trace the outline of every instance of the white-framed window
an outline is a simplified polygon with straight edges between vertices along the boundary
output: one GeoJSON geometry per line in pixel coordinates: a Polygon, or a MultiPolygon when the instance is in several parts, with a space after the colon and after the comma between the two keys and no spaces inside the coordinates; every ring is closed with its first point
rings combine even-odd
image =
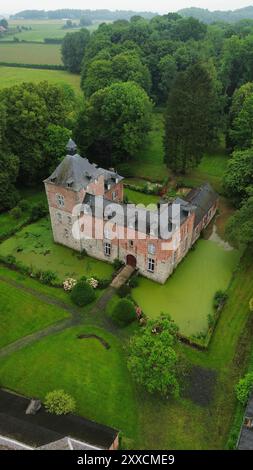
{"type": "Polygon", "coordinates": [[[60,207],[64,207],[64,196],[60,194],[56,194],[56,201],[58,206],[60,207]]]}
{"type": "Polygon", "coordinates": [[[62,223],[62,214],[58,212],[57,215],[57,221],[60,223],[62,223]]]}
{"type": "Polygon", "coordinates": [[[65,228],[64,230],[64,234],[67,239],[69,236],[69,230],[65,228]]]}
{"type": "Polygon", "coordinates": [[[148,246],[148,253],[152,255],[154,255],[156,251],[156,248],[154,244],[149,243],[148,246]]]}
{"type": "Polygon", "coordinates": [[[72,225],[72,217],[70,216],[68,216],[67,221],[68,219],[68,224],[71,225],[72,225]]]}
{"type": "Polygon", "coordinates": [[[173,264],[175,264],[177,260],[177,250],[173,252],[173,264]]]}
{"type": "Polygon", "coordinates": [[[148,258],[147,266],[147,270],[150,272],[154,272],[155,266],[155,260],[152,258],[148,258]]]}
{"type": "Polygon", "coordinates": [[[129,246],[132,247],[134,246],[134,244],[133,240],[130,240],[129,242],[129,246]]]}
{"type": "Polygon", "coordinates": [[[104,245],[104,253],[106,256],[110,256],[111,254],[111,243],[109,242],[105,242],[104,245]]]}
{"type": "Polygon", "coordinates": [[[113,191],[112,194],[112,200],[115,200],[117,196],[117,191],[113,191]]]}

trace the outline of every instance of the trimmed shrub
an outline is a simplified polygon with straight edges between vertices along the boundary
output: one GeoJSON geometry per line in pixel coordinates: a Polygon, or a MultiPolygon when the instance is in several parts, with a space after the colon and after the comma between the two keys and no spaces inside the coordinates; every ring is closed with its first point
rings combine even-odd
{"type": "Polygon", "coordinates": [[[64,415],[75,411],[76,405],[74,398],[63,390],[55,390],[48,393],[45,398],[45,407],[48,412],[52,414],[60,415],[64,415]]]}
{"type": "Polygon", "coordinates": [[[111,283],[111,279],[100,279],[99,281],[98,288],[101,289],[106,289],[111,283]]]}
{"type": "Polygon", "coordinates": [[[121,261],[117,258],[115,258],[113,262],[113,266],[116,271],[117,271],[123,266],[123,262],[121,261]]]}
{"type": "Polygon", "coordinates": [[[57,277],[56,273],[52,272],[54,271],[46,270],[48,271],[43,271],[39,272],[39,278],[43,284],[51,285],[56,281],[57,277]]]}
{"type": "Polygon", "coordinates": [[[238,401],[242,404],[245,405],[247,402],[249,398],[251,392],[253,388],[253,372],[247,374],[242,378],[240,379],[238,383],[235,387],[236,396],[238,401]]]}
{"type": "Polygon", "coordinates": [[[31,211],[30,217],[33,222],[38,220],[43,217],[48,213],[48,210],[46,206],[42,203],[39,203],[32,206],[31,211]]]}
{"type": "Polygon", "coordinates": [[[139,279],[137,275],[135,275],[131,277],[128,284],[129,284],[130,288],[134,288],[138,287],[139,283],[139,279]]]}
{"type": "Polygon", "coordinates": [[[114,308],[111,316],[114,323],[121,327],[123,327],[133,322],[136,318],[135,306],[134,305],[130,300],[126,299],[122,299],[117,302],[117,303],[114,308]]]}
{"type": "Polygon", "coordinates": [[[95,299],[96,295],[93,288],[84,281],[79,281],[73,288],[71,292],[71,300],[77,305],[81,307],[86,305],[90,303],[95,299]]]}
{"type": "Polygon", "coordinates": [[[20,219],[22,215],[22,211],[20,207],[18,206],[14,207],[14,208],[10,210],[10,215],[15,219],[20,219]]]}
{"type": "Polygon", "coordinates": [[[122,286],[118,288],[117,292],[119,296],[119,297],[123,298],[128,296],[130,294],[131,290],[130,286],[125,284],[123,285],[122,286]]]}

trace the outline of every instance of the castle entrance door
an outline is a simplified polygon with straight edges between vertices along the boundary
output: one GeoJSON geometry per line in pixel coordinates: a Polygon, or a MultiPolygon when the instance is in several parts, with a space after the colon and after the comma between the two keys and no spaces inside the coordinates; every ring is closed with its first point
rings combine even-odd
{"type": "Polygon", "coordinates": [[[130,254],[128,254],[126,258],[126,264],[132,266],[134,269],[136,266],[136,257],[130,254]]]}

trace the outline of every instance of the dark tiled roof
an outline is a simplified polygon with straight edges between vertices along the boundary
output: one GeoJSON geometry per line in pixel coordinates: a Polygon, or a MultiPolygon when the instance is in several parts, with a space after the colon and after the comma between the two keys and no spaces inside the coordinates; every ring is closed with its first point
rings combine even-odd
{"type": "MultiPolygon", "coordinates": [[[[154,210],[150,210],[143,208],[138,208],[138,215],[136,211],[136,213],[132,220],[127,220],[127,209],[129,208],[129,204],[119,203],[117,203],[117,207],[120,204],[123,210],[124,218],[123,223],[126,228],[127,226],[127,221],[129,227],[133,228],[138,229],[138,222],[139,224],[139,231],[147,234],[147,235],[151,234],[153,221],[152,215],[157,214],[158,216],[161,212],[163,206],[159,204],[154,204],[154,210]]],[[[180,226],[184,223],[187,218],[189,213],[194,209],[192,205],[185,201],[177,197],[172,203],[180,204],[180,226]]],[[[161,228],[165,229],[172,230],[172,204],[170,204],[168,208],[168,218],[166,218],[165,223],[167,226],[166,228],[165,224],[162,228],[161,223],[164,222],[162,217],[158,219],[160,223],[158,236],[161,237],[161,228]]],[[[96,200],[96,196],[86,193],[84,198],[83,203],[88,205],[91,209],[92,216],[95,216],[95,206],[96,200]]],[[[107,207],[113,204],[113,201],[99,196],[103,209],[102,215],[105,212],[107,207]]],[[[112,211],[112,218],[115,215],[112,211]]],[[[121,225],[120,220],[117,222],[121,225]]],[[[100,214],[96,214],[99,217],[100,214]]]]}
{"type": "Polygon", "coordinates": [[[33,447],[41,447],[55,441],[59,441],[68,436],[96,447],[105,448],[109,448],[116,438],[118,431],[114,429],[72,414],[62,416],[58,416],[47,413],[43,407],[40,410],[36,415],[26,415],[25,412],[30,400],[24,397],[0,390],[0,434],[33,447]]]}
{"type": "Polygon", "coordinates": [[[195,212],[195,221],[194,226],[196,227],[218,199],[218,196],[209,183],[204,183],[201,187],[192,189],[186,196],[186,200],[196,207],[195,212]]]}
{"type": "Polygon", "coordinates": [[[253,394],[252,394],[248,402],[245,412],[244,418],[244,422],[242,426],[238,444],[238,449],[241,450],[253,450],[253,427],[250,428],[245,426],[245,419],[247,418],[252,419],[252,425],[253,423],[253,394]]]}
{"type": "Polygon", "coordinates": [[[84,158],[77,154],[73,155],[67,155],[54,171],[49,178],[44,181],[51,182],[64,187],[70,187],[75,190],[86,189],[89,184],[96,179],[101,175],[103,175],[105,179],[105,182],[111,182],[118,178],[118,181],[122,180],[123,178],[115,172],[100,168],[95,164],[90,163],[88,159],[84,158]]]}

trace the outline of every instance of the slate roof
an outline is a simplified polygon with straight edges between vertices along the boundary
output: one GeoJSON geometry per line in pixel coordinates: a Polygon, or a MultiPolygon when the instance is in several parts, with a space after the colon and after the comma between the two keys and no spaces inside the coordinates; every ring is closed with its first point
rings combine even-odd
{"type": "Polygon", "coordinates": [[[71,445],[76,449],[81,443],[83,448],[90,449],[91,446],[108,449],[114,441],[119,431],[72,414],[60,416],[58,416],[47,413],[43,407],[40,410],[36,415],[29,415],[25,414],[26,409],[30,401],[29,399],[0,389],[0,435],[13,439],[35,448],[54,448],[61,443],[63,449],[67,448],[71,445]],[[59,444],[54,444],[57,440],[59,444]],[[70,443],[67,439],[70,438],[70,443]]]}
{"type": "Polygon", "coordinates": [[[196,207],[195,210],[195,217],[194,228],[200,223],[203,218],[208,212],[217,200],[218,196],[209,183],[204,183],[201,187],[192,189],[186,196],[186,200],[196,207]]]}
{"type": "Polygon", "coordinates": [[[83,188],[86,189],[89,184],[96,179],[101,175],[103,175],[105,179],[105,183],[110,183],[115,182],[116,177],[120,181],[124,178],[115,172],[98,167],[95,163],[90,163],[88,159],[82,157],[78,154],[73,155],[67,155],[53,172],[50,177],[45,180],[45,182],[54,183],[61,186],[66,187],[71,187],[71,189],[78,191],[83,188]]]}
{"type": "Polygon", "coordinates": [[[244,418],[244,422],[242,426],[241,431],[238,442],[237,448],[240,450],[253,450],[253,394],[252,394],[248,402],[245,412],[244,418]],[[247,418],[252,420],[252,427],[249,427],[245,426],[245,421],[247,418]]]}
{"type": "MultiPolygon", "coordinates": [[[[129,204],[119,203],[117,203],[117,207],[120,204],[121,208],[122,206],[124,216],[123,225],[127,228],[127,221],[129,227],[133,228],[138,229],[138,221],[139,223],[139,231],[147,234],[151,234],[152,228],[152,224],[154,223],[154,219],[152,219],[152,215],[157,214],[157,217],[161,212],[163,207],[159,204],[153,206],[157,206],[152,210],[148,210],[144,208],[142,209],[138,208],[138,216],[137,212],[131,221],[131,227],[127,218],[127,208],[129,208],[129,204]]],[[[179,198],[176,198],[173,203],[180,204],[180,226],[184,223],[189,213],[195,208],[190,203],[179,198]]],[[[165,220],[161,217],[158,219],[160,223],[158,235],[156,232],[152,234],[162,238],[161,235],[161,229],[172,231],[172,203],[168,206],[168,216],[165,220]],[[161,225],[163,222],[163,226],[161,225]]],[[[92,215],[95,216],[95,208],[96,196],[86,193],[82,204],[86,204],[90,207],[92,215]]],[[[113,204],[114,202],[101,196],[100,200],[102,204],[103,210],[102,214],[96,214],[96,216],[103,215],[107,207],[113,204]]],[[[111,217],[114,217],[115,213],[112,212],[111,217]]]]}

